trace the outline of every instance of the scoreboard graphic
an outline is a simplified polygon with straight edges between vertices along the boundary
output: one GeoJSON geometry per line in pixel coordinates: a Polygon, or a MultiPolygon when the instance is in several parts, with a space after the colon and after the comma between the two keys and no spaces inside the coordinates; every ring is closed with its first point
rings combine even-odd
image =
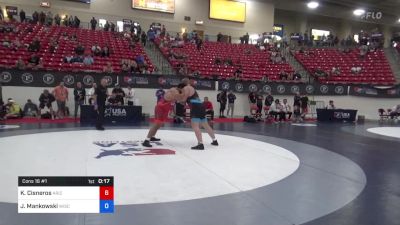
{"type": "Polygon", "coordinates": [[[18,213],[114,213],[114,177],[18,177],[18,213]]]}

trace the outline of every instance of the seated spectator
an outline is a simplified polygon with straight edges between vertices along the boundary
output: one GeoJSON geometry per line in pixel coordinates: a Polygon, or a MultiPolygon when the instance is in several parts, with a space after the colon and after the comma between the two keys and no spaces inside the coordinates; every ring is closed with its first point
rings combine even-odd
{"type": "Polygon", "coordinates": [[[25,104],[23,112],[24,112],[24,116],[37,117],[39,114],[38,110],[39,112],[38,106],[31,101],[31,99],[28,99],[26,104],[25,104]]]}
{"type": "Polygon", "coordinates": [[[368,46],[366,45],[361,45],[359,49],[360,50],[359,55],[360,55],[360,59],[364,59],[365,57],[368,52],[368,46]]]}
{"type": "MultiPolygon", "coordinates": [[[[290,120],[292,115],[292,112],[290,104],[288,104],[287,99],[283,99],[283,103],[282,104],[283,108],[283,112],[286,114],[284,115],[288,115],[288,118],[287,119],[290,120]]],[[[286,120],[286,116],[285,117],[286,120]]]]}
{"type": "Polygon", "coordinates": [[[38,64],[30,69],[34,70],[38,70],[43,69],[44,65],[43,67],[43,60],[44,59],[40,58],[38,64]]]}
{"type": "Polygon", "coordinates": [[[211,101],[209,101],[208,97],[204,97],[204,101],[203,104],[206,110],[206,115],[210,116],[210,120],[213,120],[214,118],[214,113],[213,106],[211,101]]]}
{"type": "Polygon", "coordinates": [[[302,79],[302,77],[300,73],[301,72],[296,71],[293,75],[293,80],[298,81],[302,79]]]}
{"type": "Polygon", "coordinates": [[[28,51],[33,52],[37,52],[39,51],[41,47],[39,39],[37,37],[31,42],[33,43],[30,43],[28,47],[28,51]]]}
{"type": "Polygon", "coordinates": [[[72,41],[77,41],[78,39],[76,34],[73,34],[68,38],[72,41]]]}
{"type": "Polygon", "coordinates": [[[396,105],[392,108],[392,110],[389,115],[390,115],[391,119],[395,119],[393,118],[398,117],[400,116],[400,104],[396,105]]]}
{"type": "Polygon", "coordinates": [[[32,54],[28,60],[28,64],[27,67],[32,69],[33,68],[34,68],[39,65],[40,59],[38,55],[34,54],[32,54]]]}
{"type": "Polygon", "coordinates": [[[20,55],[17,61],[16,60],[15,68],[21,70],[22,70],[26,69],[26,65],[24,61],[20,55]]]}
{"type": "Polygon", "coordinates": [[[121,103],[117,98],[117,94],[113,92],[111,96],[109,97],[107,101],[108,105],[111,105],[116,106],[121,104],[121,103]]]}
{"type": "Polygon", "coordinates": [[[242,68],[243,67],[239,66],[234,73],[234,79],[236,80],[240,80],[242,77],[243,71],[242,73],[242,68]]]}
{"type": "Polygon", "coordinates": [[[78,55],[83,55],[85,51],[85,50],[84,46],[80,43],[78,43],[78,44],[75,48],[75,53],[78,55]]]}
{"type": "Polygon", "coordinates": [[[283,70],[281,70],[279,74],[280,80],[287,80],[288,78],[288,74],[283,70]]]}
{"type": "Polygon", "coordinates": [[[140,72],[139,69],[138,64],[135,62],[137,61],[131,60],[128,61],[130,68],[130,72],[134,73],[136,72],[140,72]]]}
{"type": "Polygon", "coordinates": [[[110,56],[110,52],[108,46],[104,46],[102,50],[101,55],[103,57],[109,57],[110,56]]]}
{"type": "Polygon", "coordinates": [[[328,106],[325,108],[330,109],[336,109],[335,104],[334,106],[334,101],[332,100],[330,100],[328,106]]]}
{"type": "Polygon", "coordinates": [[[129,72],[131,71],[131,67],[129,62],[130,61],[126,59],[122,59],[121,62],[121,70],[124,72],[129,72]]]}
{"type": "Polygon", "coordinates": [[[362,70],[363,69],[359,66],[355,66],[351,68],[351,73],[355,74],[359,74],[362,70]]]}
{"type": "Polygon", "coordinates": [[[96,56],[100,56],[101,54],[102,49],[101,48],[97,43],[91,47],[91,50],[95,57],[96,56]]]}
{"type": "Polygon", "coordinates": [[[332,67],[331,74],[334,75],[340,75],[341,71],[340,73],[340,68],[336,66],[337,67],[332,67]]]}
{"type": "Polygon", "coordinates": [[[140,55],[136,56],[135,60],[139,68],[142,67],[146,65],[144,56],[143,55],[140,55]]]}
{"type": "Polygon", "coordinates": [[[83,64],[86,66],[90,66],[94,63],[94,59],[93,58],[90,54],[86,54],[86,55],[83,60],[83,64]]]}
{"type": "Polygon", "coordinates": [[[115,98],[118,103],[118,105],[124,105],[124,99],[126,94],[125,93],[122,88],[121,88],[119,84],[116,84],[112,91],[113,94],[115,94],[115,98]]]}
{"type": "Polygon", "coordinates": [[[54,39],[53,38],[50,42],[49,46],[50,46],[49,52],[50,51],[52,53],[54,53],[58,47],[58,41],[57,41],[54,39]]]}
{"type": "Polygon", "coordinates": [[[5,118],[8,119],[12,119],[21,118],[21,113],[22,111],[20,106],[11,98],[9,98],[7,103],[6,106],[6,113],[5,118]]]}
{"type": "Polygon", "coordinates": [[[111,62],[107,62],[106,66],[103,67],[103,72],[108,73],[113,73],[114,72],[111,62]]]}
{"type": "Polygon", "coordinates": [[[22,47],[22,43],[20,41],[18,37],[17,36],[13,42],[12,40],[11,46],[14,51],[16,51],[20,48],[22,47]]]}
{"type": "Polygon", "coordinates": [[[317,68],[315,71],[315,76],[318,77],[326,77],[326,75],[327,75],[325,71],[320,68],[317,68]]]}
{"type": "Polygon", "coordinates": [[[276,99],[271,105],[269,109],[269,114],[274,117],[276,123],[278,120],[278,115],[279,117],[279,122],[282,122],[285,118],[285,112],[283,111],[283,107],[280,103],[279,99],[276,99]]]}
{"type": "Polygon", "coordinates": [[[8,36],[5,36],[2,42],[2,46],[8,48],[12,47],[11,46],[11,42],[8,36]]]}
{"type": "Polygon", "coordinates": [[[267,75],[263,75],[261,79],[261,81],[265,83],[269,81],[269,79],[267,75]]]}
{"type": "Polygon", "coordinates": [[[232,59],[228,58],[224,60],[224,65],[227,66],[233,66],[233,64],[232,59]]]}

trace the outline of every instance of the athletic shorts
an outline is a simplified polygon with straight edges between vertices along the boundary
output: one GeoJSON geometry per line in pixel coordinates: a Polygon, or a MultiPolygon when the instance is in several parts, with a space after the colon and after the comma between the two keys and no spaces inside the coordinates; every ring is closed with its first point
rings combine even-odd
{"type": "Polygon", "coordinates": [[[206,111],[204,106],[202,102],[199,100],[198,100],[195,99],[190,101],[191,105],[190,116],[192,120],[192,122],[207,122],[206,117],[206,111]]]}
{"type": "Polygon", "coordinates": [[[199,118],[191,118],[191,122],[196,123],[206,123],[208,121],[207,118],[201,118],[203,119],[199,118]]]}
{"type": "Polygon", "coordinates": [[[45,107],[50,108],[52,107],[52,104],[50,103],[40,103],[39,107],[40,109],[44,109],[45,107]]]}
{"type": "Polygon", "coordinates": [[[172,109],[172,107],[171,103],[164,100],[160,100],[157,104],[155,108],[155,122],[158,123],[164,123],[168,119],[169,113],[172,109]]]}
{"type": "Polygon", "coordinates": [[[58,101],[57,99],[57,105],[58,109],[64,111],[66,106],[66,102],[64,101],[58,101]]]}

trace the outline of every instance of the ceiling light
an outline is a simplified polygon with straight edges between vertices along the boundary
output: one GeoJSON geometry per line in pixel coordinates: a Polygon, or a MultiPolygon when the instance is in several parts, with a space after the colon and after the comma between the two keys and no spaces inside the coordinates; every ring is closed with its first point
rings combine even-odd
{"type": "Polygon", "coordinates": [[[365,10],[361,9],[357,9],[353,11],[353,14],[357,16],[361,16],[361,15],[365,14],[365,10]]]}
{"type": "Polygon", "coordinates": [[[319,3],[315,1],[312,1],[308,3],[307,6],[308,8],[313,9],[317,8],[319,5],[319,3]]]}

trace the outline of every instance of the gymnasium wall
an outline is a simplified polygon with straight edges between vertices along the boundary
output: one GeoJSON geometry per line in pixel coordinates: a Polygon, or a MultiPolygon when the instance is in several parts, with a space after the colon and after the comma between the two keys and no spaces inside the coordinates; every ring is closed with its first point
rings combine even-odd
{"type": "MultiPolygon", "coordinates": [[[[330,99],[335,102],[336,107],[346,109],[355,109],[359,110],[358,115],[365,115],[367,119],[378,119],[377,114],[377,109],[382,108],[386,109],[391,108],[395,105],[400,103],[400,99],[392,99],[372,98],[349,96],[309,96],[310,99],[318,101],[324,101],[327,103],[330,99]]],[[[3,98],[6,99],[11,97],[23,106],[28,98],[32,98],[33,102],[38,103],[38,98],[44,88],[30,87],[19,87],[5,86],[3,89],[3,98]]],[[[154,111],[154,106],[156,101],[154,89],[136,89],[136,95],[143,107],[143,113],[147,113],[153,115],[154,111]]],[[[243,116],[249,114],[249,106],[247,98],[248,94],[236,94],[237,100],[235,107],[235,116],[243,116]]],[[[206,96],[212,101],[217,115],[219,108],[218,104],[216,100],[217,91],[199,91],[199,93],[202,98],[206,96]]],[[[68,106],[73,113],[74,105],[72,96],[73,92],[73,89],[69,89],[70,98],[72,101],[68,102],[68,106]]],[[[286,98],[290,104],[293,104],[293,96],[274,96],[281,100],[286,98]]]]}
{"type": "Polygon", "coordinates": [[[24,9],[27,14],[31,15],[34,10],[41,11],[46,11],[50,10],[54,13],[65,14],[77,16],[84,22],[89,22],[92,16],[113,21],[121,20],[124,18],[140,22],[145,30],[154,22],[159,22],[166,25],[168,31],[180,32],[183,27],[190,31],[194,29],[199,30],[204,30],[206,34],[215,35],[219,32],[230,35],[234,37],[239,37],[245,34],[245,32],[254,33],[260,33],[266,31],[272,31],[274,16],[274,5],[268,1],[258,1],[248,0],[246,6],[246,23],[241,23],[209,19],[209,0],[175,0],[175,14],[162,13],[132,9],[131,0],[95,0],[92,4],[87,4],[56,0],[47,0],[51,5],[50,9],[38,7],[41,0],[0,0],[0,6],[4,7],[5,5],[16,6],[20,9],[24,9]],[[204,25],[200,26],[195,24],[195,20],[204,20],[204,25]],[[184,16],[191,16],[191,22],[184,21],[184,16]]]}

